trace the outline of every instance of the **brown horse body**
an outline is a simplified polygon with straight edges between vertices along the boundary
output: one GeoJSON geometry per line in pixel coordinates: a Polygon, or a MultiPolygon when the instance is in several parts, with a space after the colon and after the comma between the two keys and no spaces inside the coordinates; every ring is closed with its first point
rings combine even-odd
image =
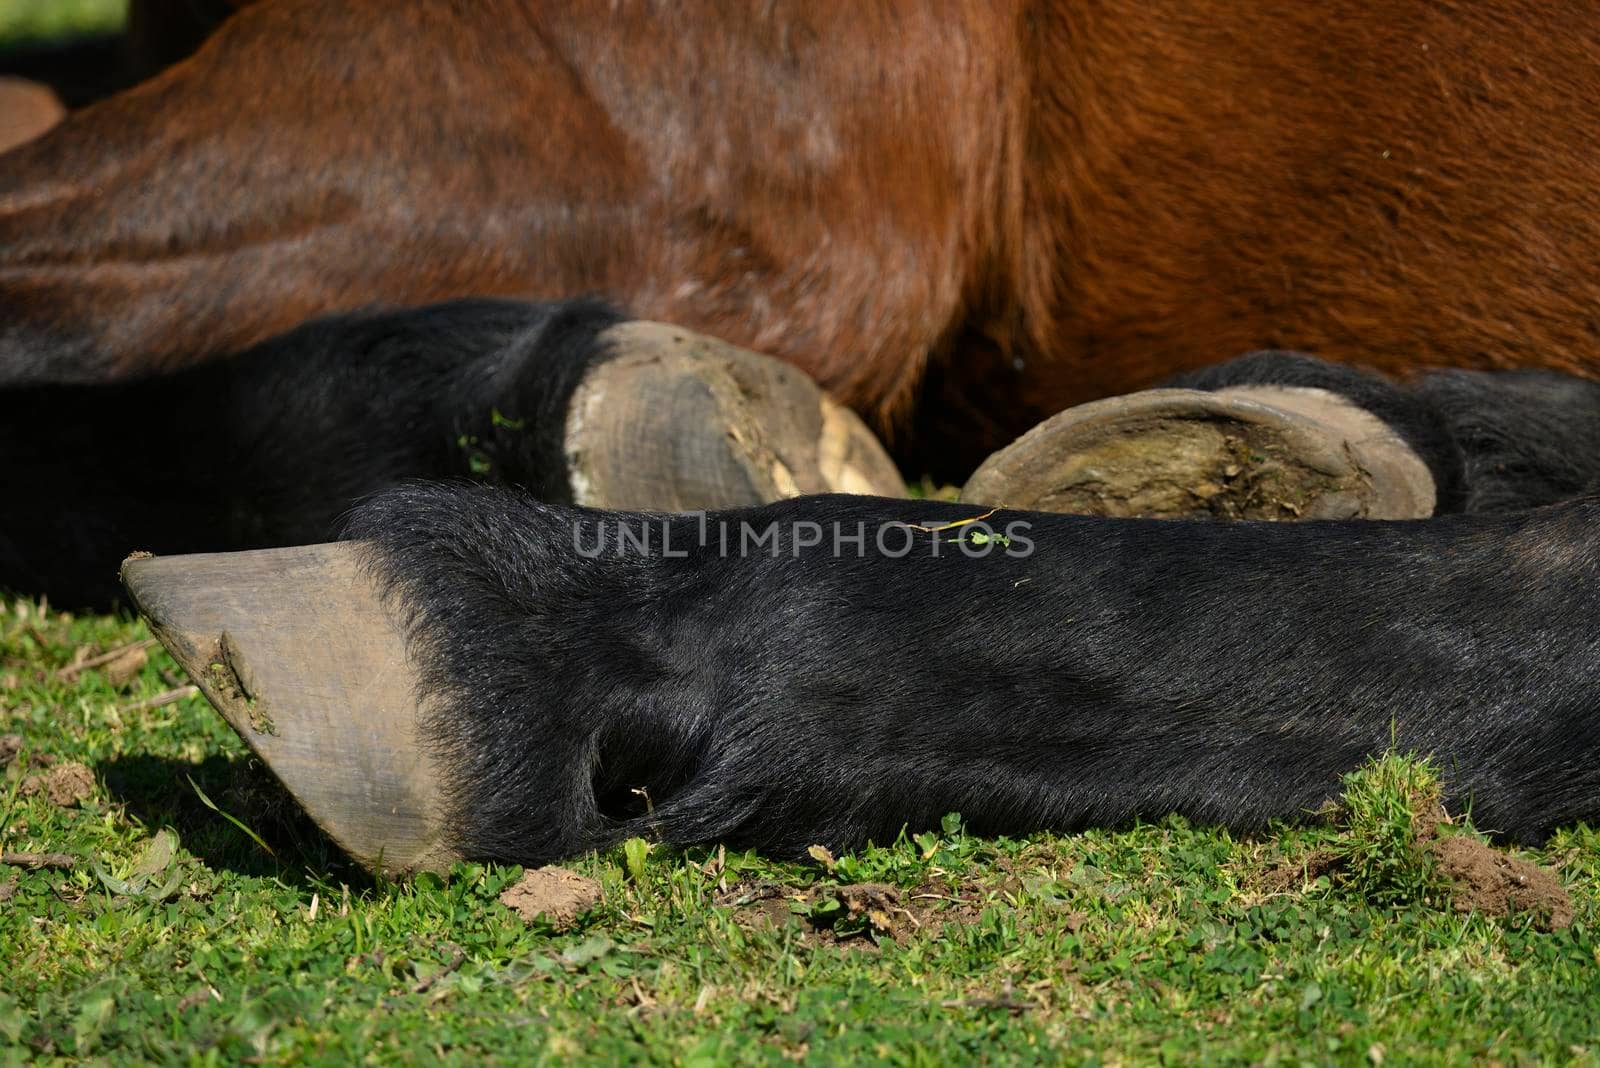
{"type": "Polygon", "coordinates": [[[792,360],[885,430],[961,431],[953,448],[967,464],[1053,411],[1260,347],[1293,347],[1394,372],[1430,365],[1600,371],[1600,18],[1574,0],[1504,0],[1476,5],[1348,0],[1312,5],[926,0],[617,3],[262,0],[230,18],[197,53],[144,84],[76,113],[46,136],[0,158],[0,382],[91,381],[161,371],[237,350],[324,312],[474,294],[549,298],[599,292],[641,316],[672,321],[792,360]]]}

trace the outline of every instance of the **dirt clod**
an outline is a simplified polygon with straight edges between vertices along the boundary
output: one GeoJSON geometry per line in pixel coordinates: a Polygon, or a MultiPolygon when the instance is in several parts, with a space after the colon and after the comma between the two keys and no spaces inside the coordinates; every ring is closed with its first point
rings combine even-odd
{"type": "Polygon", "coordinates": [[[573,927],[579,918],[599,904],[603,896],[601,884],[560,867],[548,866],[524,873],[521,880],[501,893],[498,901],[517,912],[526,923],[541,917],[559,931],[573,927]]]}
{"type": "Polygon", "coordinates": [[[7,767],[15,760],[23,745],[23,741],[20,735],[14,734],[7,734],[0,737],[0,767],[7,767]]]}
{"type": "Polygon", "coordinates": [[[92,771],[82,764],[75,762],[64,762],[56,765],[45,772],[31,776],[23,781],[19,789],[20,796],[29,797],[42,793],[50,803],[58,807],[72,807],[91,797],[95,787],[95,781],[92,771]]]}
{"type": "Polygon", "coordinates": [[[1457,835],[1442,838],[1429,845],[1438,863],[1438,871],[1451,885],[1453,906],[1460,912],[1478,911],[1496,917],[1523,912],[1535,914],[1543,930],[1554,930],[1568,927],[1573,919],[1573,908],[1569,895],[1553,874],[1533,863],[1498,851],[1478,840],[1467,836],[1457,835]]]}
{"type": "Polygon", "coordinates": [[[108,662],[101,670],[108,682],[113,686],[120,689],[133,680],[149,662],[149,656],[143,645],[133,645],[124,650],[114,659],[108,662]]]}

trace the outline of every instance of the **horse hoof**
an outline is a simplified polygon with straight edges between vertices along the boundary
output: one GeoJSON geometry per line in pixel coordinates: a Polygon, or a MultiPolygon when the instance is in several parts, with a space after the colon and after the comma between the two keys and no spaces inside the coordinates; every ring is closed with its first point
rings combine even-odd
{"type": "Polygon", "coordinates": [[[603,335],[616,354],[587,374],[569,405],[564,444],[573,503],[594,507],[664,511],[710,510],[759,504],[797,495],[833,492],[903,497],[906,485],[882,446],[858,416],[829,399],[807,375],[786,363],[677,326],[647,321],[630,321],[611,328],[603,335]]]}
{"type": "Polygon", "coordinates": [[[383,608],[374,584],[359,565],[357,544],[345,543],[221,554],[131,558],[121,568],[125,588],[150,627],[209,700],[322,829],[356,861],[368,869],[399,875],[421,870],[446,871],[457,857],[445,844],[440,782],[417,728],[416,676],[400,634],[383,608]]]}
{"type": "Polygon", "coordinates": [[[1381,420],[1335,394],[1320,389],[1252,386],[1215,391],[1159,389],[1089,403],[1058,413],[985,461],[962,490],[963,501],[1023,509],[1129,517],[1291,520],[1360,518],[1396,519],[1432,516],[1437,499],[1433,478],[1423,460],[1381,420]]]}

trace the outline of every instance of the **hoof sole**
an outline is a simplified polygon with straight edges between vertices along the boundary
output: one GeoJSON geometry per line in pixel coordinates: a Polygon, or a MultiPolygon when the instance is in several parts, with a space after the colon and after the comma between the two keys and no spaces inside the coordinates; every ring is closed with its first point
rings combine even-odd
{"type": "Polygon", "coordinates": [[[991,456],[962,488],[963,501],[1026,509],[1126,517],[1286,520],[1362,518],[1385,519],[1418,518],[1433,514],[1436,494],[1429,468],[1378,418],[1327,391],[1294,387],[1247,387],[1219,391],[1153,390],[1078,406],[1046,420],[1011,445],[991,456]]]}

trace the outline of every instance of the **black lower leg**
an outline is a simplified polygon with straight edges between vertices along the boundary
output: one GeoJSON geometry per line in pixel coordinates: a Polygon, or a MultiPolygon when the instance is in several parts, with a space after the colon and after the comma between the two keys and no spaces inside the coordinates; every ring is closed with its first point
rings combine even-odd
{"type": "Polygon", "coordinates": [[[414,310],[341,316],[314,322],[232,358],[154,380],[105,386],[19,388],[0,392],[0,452],[13,505],[0,522],[0,588],[49,596],[61,605],[102,605],[118,597],[117,564],[128,552],[141,549],[164,553],[228,550],[331,540],[342,517],[355,502],[405,478],[464,478],[509,482],[556,501],[569,497],[561,448],[567,402],[587,370],[609,354],[597,335],[623,317],[612,309],[586,301],[543,305],[471,300],[414,310]]]}
{"type": "Polygon", "coordinates": [[[1011,833],[1120,823],[1174,812],[1244,830],[1300,816],[1337,791],[1341,774],[1392,743],[1437,757],[1453,804],[1469,804],[1480,827],[1532,842],[1560,823],[1600,815],[1600,726],[1592,715],[1600,661],[1600,502],[1588,500],[1515,516],[1454,516],[1432,521],[1215,525],[994,511],[977,525],[972,506],[821,496],[704,517],[635,515],[553,507],[502,489],[406,486],[362,506],[353,520],[424,675],[425,725],[446,766],[454,844],[467,855],[535,864],[644,833],[678,845],[719,840],[794,855],[813,843],[849,848],[960,811],[976,830],[1011,833]]]}
{"type": "Polygon", "coordinates": [[[1441,416],[1463,456],[1464,474],[1463,510],[1473,512],[1509,511],[1543,505],[1600,490],[1600,383],[1552,372],[1497,372],[1442,371],[1427,375],[1418,382],[1414,392],[1441,416]]]}

